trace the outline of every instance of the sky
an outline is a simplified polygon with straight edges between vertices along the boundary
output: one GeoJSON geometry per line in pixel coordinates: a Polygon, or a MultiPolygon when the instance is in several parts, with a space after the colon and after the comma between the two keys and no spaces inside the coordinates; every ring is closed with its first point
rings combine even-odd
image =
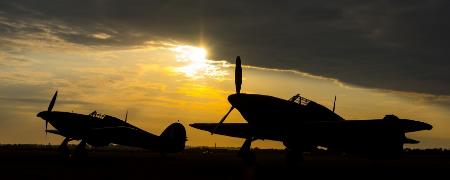
{"type": "MultiPolygon", "coordinates": [[[[5,0],[0,2],[0,143],[23,143],[58,144],[62,139],[57,136],[44,133],[45,123],[35,115],[46,109],[53,93],[58,90],[59,94],[54,110],[88,114],[94,110],[121,118],[129,111],[128,119],[130,123],[155,134],[160,134],[168,124],[179,121],[186,126],[188,135],[187,146],[240,146],[244,140],[211,134],[188,127],[191,122],[218,122],[230,107],[225,97],[234,92],[234,60],[237,55],[241,56],[244,65],[242,92],[265,94],[287,99],[298,93],[327,107],[332,108],[333,98],[337,95],[336,112],[346,119],[376,119],[392,113],[402,118],[421,120],[434,126],[434,130],[412,133],[407,136],[422,142],[409,147],[428,148],[442,147],[450,148],[450,64],[450,21],[450,5],[448,1],[339,1],[284,1],[280,2],[264,1],[253,2],[247,1],[124,1],[112,0],[90,1],[68,0],[64,1],[50,0],[33,1],[19,0],[5,0]]],[[[266,148],[283,148],[281,142],[257,141],[254,146],[266,148]]],[[[237,111],[233,111],[226,122],[246,122],[237,111]]]]}

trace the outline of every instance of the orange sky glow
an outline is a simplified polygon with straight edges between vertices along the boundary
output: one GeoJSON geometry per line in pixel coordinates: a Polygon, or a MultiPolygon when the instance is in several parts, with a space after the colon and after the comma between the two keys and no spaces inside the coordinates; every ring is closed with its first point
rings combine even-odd
{"type": "MultiPolygon", "coordinates": [[[[146,45],[113,49],[77,45],[47,36],[47,42],[36,39],[9,39],[25,52],[19,56],[13,56],[0,52],[0,115],[2,119],[0,129],[0,143],[22,143],[59,144],[62,138],[58,136],[44,133],[44,121],[36,117],[36,113],[46,109],[53,93],[58,89],[59,95],[54,110],[61,111],[70,111],[86,114],[96,111],[123,119],[128,109],[128,122],[152,133],[159,134],[171,123],[179,121],[185,125],[188,133],[187,146],[216,146],[239,147],[244,140],[207,133],[191,128],[188,124],[198,122],[218,122],[228,109],[227,95],[234,93],[234,64],[230,64],[233,60],[208,59],[208,48],[177,42],[148,42],[146,45]],[[5,62],[13,58],[21,60],[5,62]]],[[[336,112],[346,119],[364,119],[381,118],[387,114],[394,114],[402,118],[415,119],[430,123],[434,126],[434,130],[408,134],[409,137],[422,142],[411,147],[431,148],[438,147],[450,148],[450,126],[449,97],[425,94],[364,88],[342,83],[336,79],[326,78],[291,70],[271,69],[249,66],[245,66],[246,57],[241,57],[244,64],[242,92],[265,94],[287,99],[298,93],[331,109],[334,96],[337,95],[336,112]]],[[[256,141],[253,146],[265,148],[283,148],[282,142],[256,141]]],[[[246,122],[237,111],[233,111],[226,122],[246,122]]],[[[109,34],[99,32],[91,36],[101,39],[109,39],[109,34]]]]}

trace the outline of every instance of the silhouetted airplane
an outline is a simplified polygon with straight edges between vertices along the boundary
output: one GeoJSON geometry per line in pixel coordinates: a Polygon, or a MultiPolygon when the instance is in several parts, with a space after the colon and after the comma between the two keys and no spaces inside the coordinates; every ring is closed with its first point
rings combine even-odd
{"type": "Polygon", "coordinates": [[[159,151],[162,153],[173,153],[183,151],[185,147],[186,133],[184,126],[179,123],[174,123],[170,125],[164,130],[160,136],[155,135],[145,131],[128,123],[127,122],[128,111],[124,121],[112,116],[99,114],[95,111],[88,115],[66,112],[52,111],[58,92],[56,91],[50,103],[47,111],[43,111],[37,114],[37,117],[44,119],[46,123],[45,128],[47,132],[63,136],[65,137],[58,149],[65,154],[70,154],[67,145],[69,141],[76,140],[81,140],[81,141],[75,150],[75,155],[86,155],[85,145],[87,144],[98,147],[113,144],[136,147],[159,151]],[[47,130],[48,124],[49,122],[56,130],[47,130]]]}
{"type": "Polygon", "coordinates": [[[242,78],[241,58],[238,56],[236,60],[235,78],[236,94],[229,95],[228,100],[232,106],[219,123],[198,123],[190,124],[191,127],[217,134],[246,139],[241,148],[238,154],[246,160],[252,160],[254,156],[250,149],[252,141],[259,139],[264,139],[280,141],[287,147],[287,159],[302,159],[303,152],[309,152],[319,147],[325,147],[329,150],[335,150],[341,152],[347,152],[368,153],[372,155],[393,156],[399,155],[403,150],[403,144],[408,143],[418,143],[418,141],[406,138],[404,133],[425,130],[432,130],[432,125],[423,122],[405,119],[400,119],[393,115],[386,115],[383,119],[363,120],[345,120],[334,112],[335,107],[331,110],[315,102],[300,96],[298,94],[287,100],[282,99],[266,95],[240,93],[242,78]],[[235,107],[248,123],[223,123],[229,114],[235,107]]]}

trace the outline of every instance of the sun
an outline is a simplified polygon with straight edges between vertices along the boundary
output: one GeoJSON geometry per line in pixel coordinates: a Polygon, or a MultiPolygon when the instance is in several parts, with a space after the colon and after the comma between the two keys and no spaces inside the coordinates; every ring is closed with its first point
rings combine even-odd
{"type": "Polygon", "coordinates": [[[176,57],[177,61],[182,62],[202,63],[204,63],[207,59],[206,60],[207,55],[207,51],[203,48],[196,47],[190,46],[178,46],[172,49],[176,54],[176,57]]]}
{"type": "Polygon", "coordinates": [[[227,74],[218,63],[222,62],[218,61],[207,60],[207,50],[204,48],[184,45],[171,48],[174,53],[175,51],[176,61],[182,63],[182,67],[176,67],[174,71],[181,73],[190,78],[199,79],[207,77],[216,78],[216,79],[224,76],[227,74]]]}

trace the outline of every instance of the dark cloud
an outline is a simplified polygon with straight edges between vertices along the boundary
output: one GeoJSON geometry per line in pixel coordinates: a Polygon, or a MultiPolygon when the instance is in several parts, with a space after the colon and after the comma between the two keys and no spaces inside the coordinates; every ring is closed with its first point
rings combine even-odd
{"type": "MultiPolygon", "coordinates": [[[[9,102],[9,103],[13,102],[23,104],[42,104],[49,103],[50,101],[49,99],[39,98],[34,98],[16,97],[0,97],[0,101],[9,102]]],[[[59,100],[58,103],[61,104],[67,104],[84,105],[88,105],[93,104],[88,102],[83,101],[71,100],[59,100]]]]}
{"type": "Polygon", "coordinates": [[[60,1],[56,0],[24,1],[0,1],[0,23],[0,31],[3,36],[16,36],[31,33],[47,32],[70,42],[92,46],[122,46],[139,45],[147,41],[171,40],[195,44],[203,44],[209,48],[211,58],[233,60],[236,55],[241,55],[245,63],[250,65],[273,68],[292,69],[328,77],[336,78],[344,82],[367,87],[405,91],[420,92],[443,95],[450,95],[450,23],[450,2],[445,0],[415,1],[411,0],[383,1],[259,1],[255,2],[233,1],[128,1],[111,0],[85,1],[76,0],[60,1]],[[101,39],[93,37],[94,33],[107,33],[109,38],[101,39]]]}

